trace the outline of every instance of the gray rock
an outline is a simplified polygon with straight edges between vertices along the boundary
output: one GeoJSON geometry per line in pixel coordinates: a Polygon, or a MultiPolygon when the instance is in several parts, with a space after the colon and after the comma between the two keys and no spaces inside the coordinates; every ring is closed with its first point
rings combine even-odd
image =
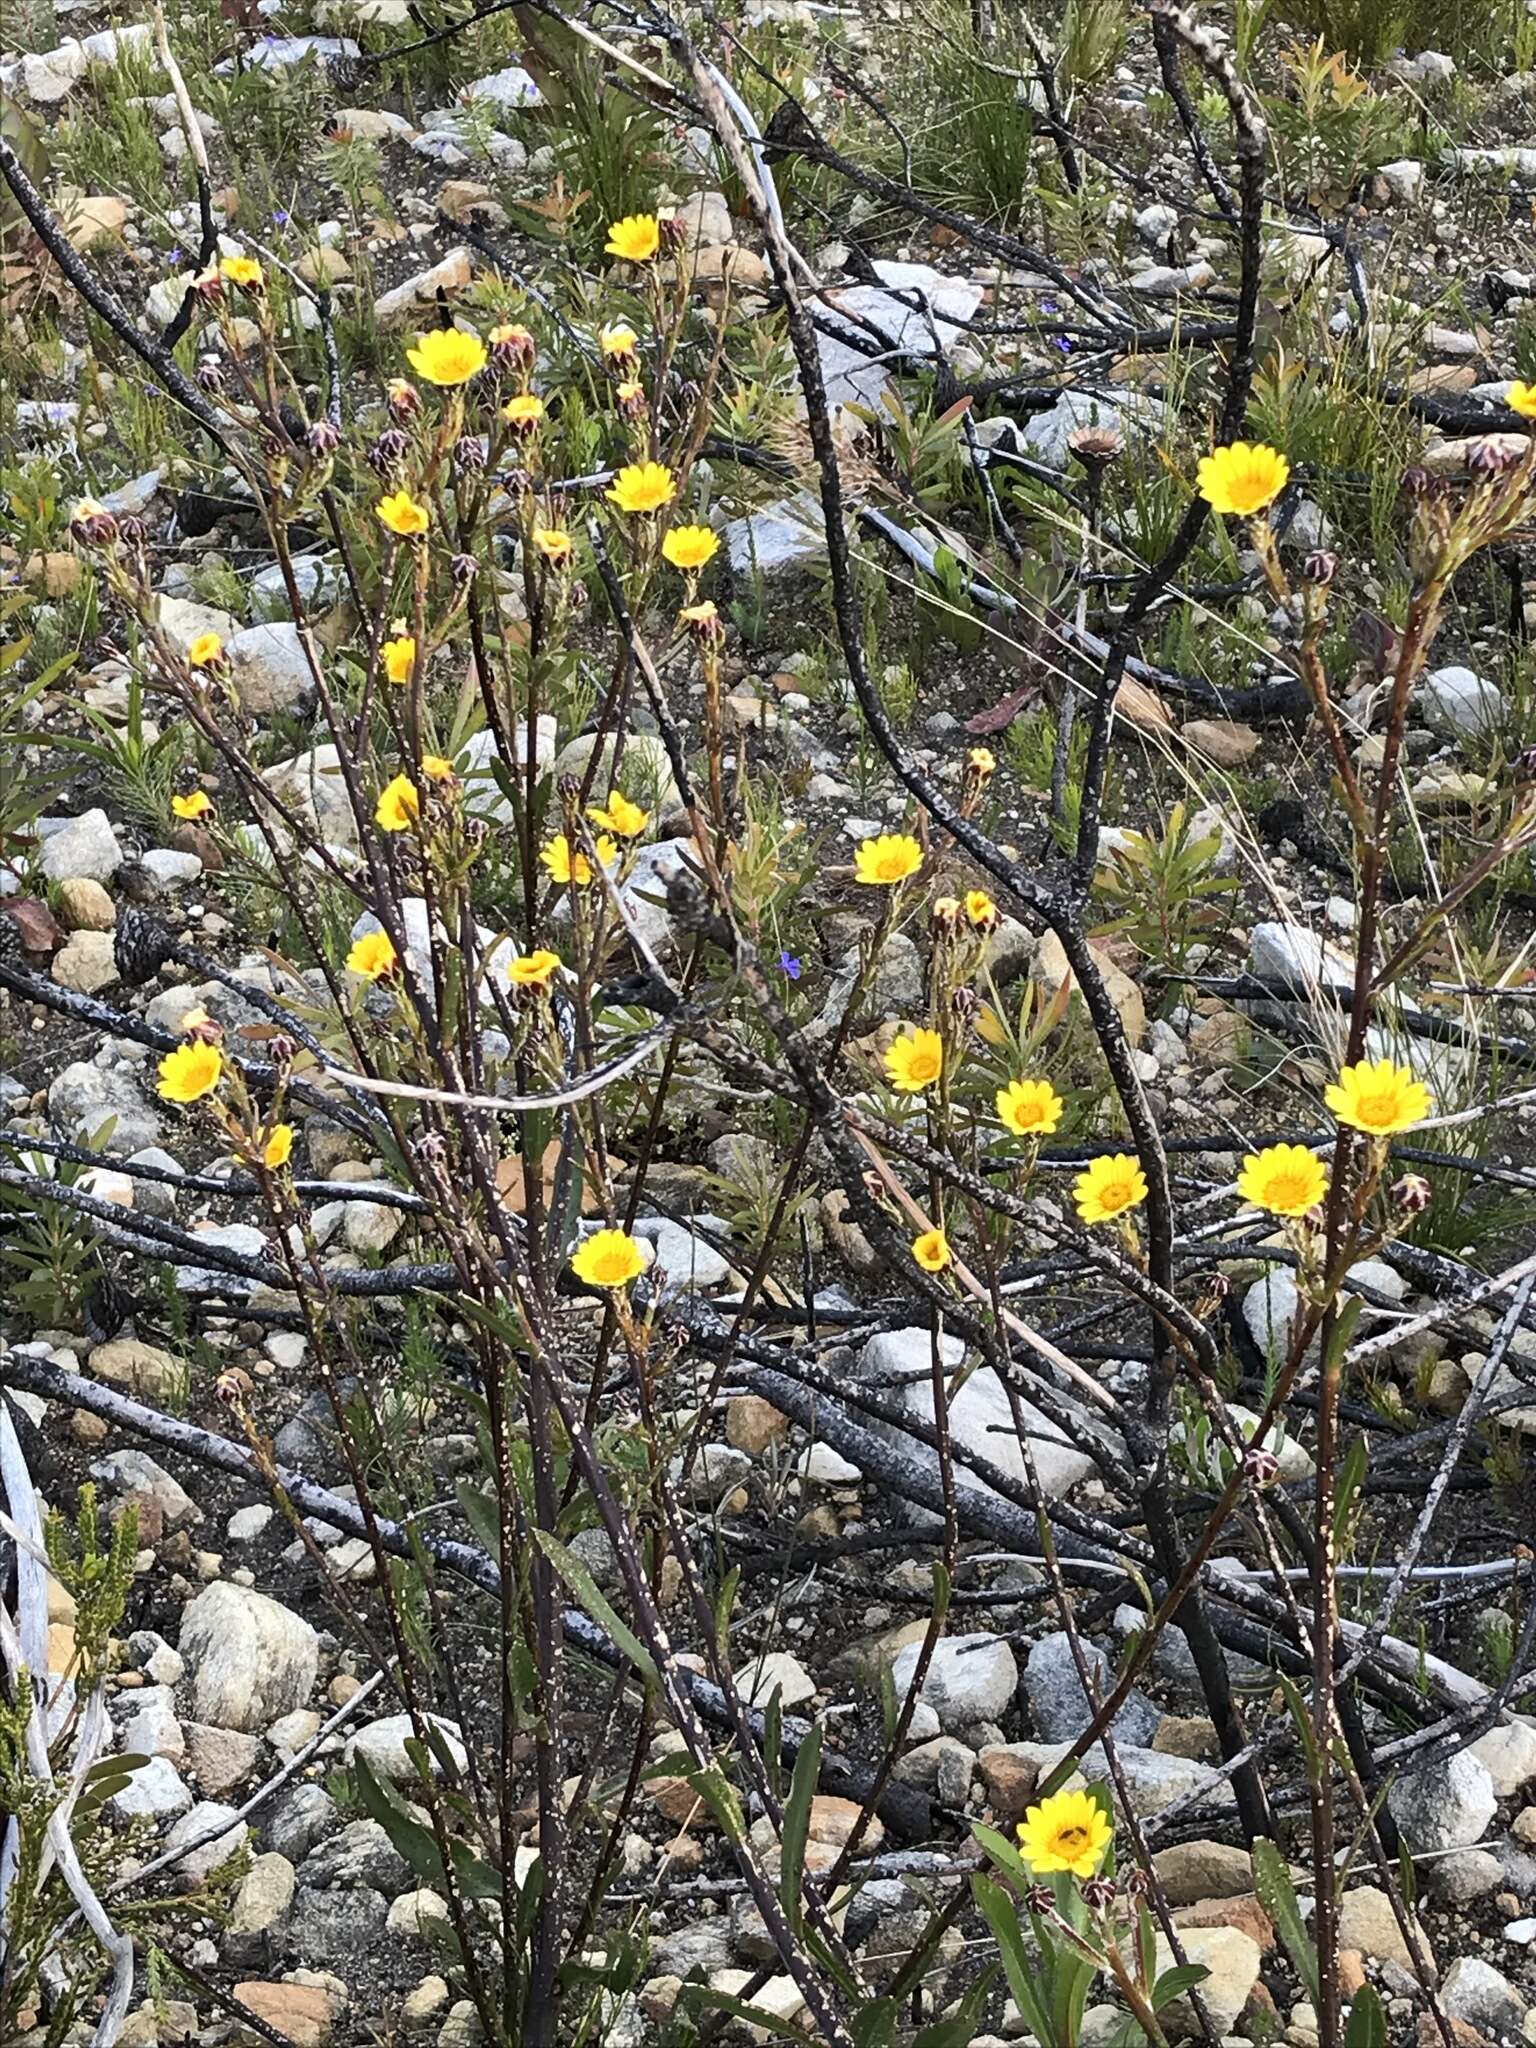
{"type": "Polygon", "coordinates": [[[73,878],[84,878],[103,884],[110,882],[125,858],[105,810],[94,808],[68,820],[39,820],[42,841],[40,863],[45,877],[58,883],[73,878]]]}
{"type": "MultiPolygon", "coordinates": [[[[1005,1638],[984,1634],[941,1638],[935,1647],[918,1697],[934,1710],[946,1734],[969,1728],[980,1722],[999,1720],[1012,1701],[1018,1684],[1018,1664],[1005,1638]]],[[[911,1643],[898,1653],[891,1671],[898,1700],[906,1695],[916,1672],[921,1644],[911,1643]]]]}
{"type": "Polygon", "coordinates": [[[391,1842],[382,1825],[371,1819],[361,1819],[346,1826],[315,1849],[305,1860],[301,1870],[305,1886],[315,1888],[369,1888],[392,1900],[411,1886],[413,1880],[410,1868],[391,1842]]]}
{"type": "Polygon", "coordinates": [[[1479,1958],[1464,1955],[1456,1960],[1445,1973],[1439,1990],[1446,2014],[1486,2034],[1523,2037],[1528,2003],[1500,1972],[1479,1958]]]}
{"type": "Polygon", "coordinates": [[[685,1980],[695,1974],[706,1978],[716,1970],[729,1966],[733,1960],[731,1925],[723,1916],[681,1927],[656,1942],[651,1954],[651,1967],[654,1974],[674,1976],[685,1980]]]}
{"type": "Polygon", "coordinates": [[[470,82],[465,91],[466,97],[489,100],[500,109],[509,111],[539,105],[542,99],[538,86],[529,73],[520,66],[512,65],[470,82]]]}
{"type": "MultiPolygon", "coordinates": [[[[667,1217],[639,1217],[634,1222],[634,1236],[653,1244],[656,1264],[665,1269],[670,1286],[688,1291],[720,1285],[728,1278],[731,1270],[728,1260],[707,1241],[667,1217]]],[[[729,1236],[729,1226],[722,1218],[702,1214],[698,1220],[718,1236],[729,1236]]]]}
{"type": "Polygon", "coordinates": [[[1448,1906],[1465,1906],[1500,1888],[1503,1878],[1502,1867],[1497,1857],[1483,1849],[1469,1848],[1435,1859],[1428,1866],[1427,1875],[1436,1899],[1448,1906]]]}
{"type": "MultiPolygon", "coordinates": [[[[419,1774],[405,1744],[415,1736],[410,1715],[402,1713],[376,1721],[356,1733],[346,1744],[345,1761],[350,1764],[360,1756],[377,1777],[398,1783],[415,1780],[419,1774]]],[[[457,1724],[438,1717],[430,1718],[457,1769],[462,1769],[467,1759],[457,1724]]],[[[441,1768],[434,1754],[429,1761],[436,1776],[441,1768]]]]}
{"type": "Polygon", "coordinates": [[[203,1801],[195,1805],[178,1820],[167,1838],[166,1847],[173,1850],[188,1849],[171,1871],[178,1890],[194,1891],[218,1868],[243,1848],[249,1836],[248,1824],[230,1807],[219,1802],[203,1801]],[[212,1839],[204,1843],[202,1838],[217,1830],[212,1839]]]}
{"type": "Polygon", "coordinates": [[[297,625],[291,618],[254,625],[234,634],[225,644],[224,653],[229,665],[229,676],[244,711],[260,717],[306,704],[316,687],[297,625]]]}
{"type": "Polygon", "coordinates": [[[826,559],[825,528],[819,503],[807,493],[800,493],[729,521],[724,532],[732,572],[739,578],[761,577],[767,584],[783,578],[789,573],[818,565],[826,559]]]}
{"type": "MultiPolygon", "coordinates": [[[[345,582],[339,566],[319,556],[310,555],[296,557],[291,564],[299,594],[312,615],[332,610],[345,593],[345,582]]],[[[286,584],[280,564],[274,563],[252,578],[248,587],[251,614],[260,623],[292,621],[286,584]]]]}
{"type": "Polygon", "coordinates": [[[1500,1800],[1517,1798],[1536,1778],[1536,1725],[1525,1717],[1512,1716],[1509,1721],[1491,1730],[1470,1745],[1472,1753],[1489,1771],[1495,1793],[1500,1800]]]}
{"type": "MultiPolygon", "coordinates": [[[[951,1397],[948,1413],[952,1440],[958,1450],[988,1462],[1017,1482],[1028,1484],[1023,1452],[1016,1437],[1012,1405],[1006,1388],[990,1367],[975,1370],[951,1397]]],[[[885,1387],[913,1417],[931,1426],[935,1418],[928,1330],[914,1327],[872,1337],[860,1355],[859,1372],[885,1387]]],[[[1027,1401],[1021,1406],[1041,1487],[1049,1498],[1060,1498],[1095,1473],[1093,1461],[1069,1442],[1058,1428],[1027,1401]]],[[[937,1454],[901,1436],[903,1451],[937,1471],[937,1454]]],[[[945,1337],[945,1361],[951,1369],[961,1363],[965,1349],[958,1339],[945,1337]]],[[[994,1492],[985,1478],[967,1466],[961,1466],[964,1483],[987,1493],[994,1492]]],[[[873,1419],[868,1426],[888,1436],[899,1433],[873,1419]]],[[[915,1510],[912,1517],[919,1526],[927,1510],[915,1510]]]]}
{"type": "MultiPolygon", "coordinates": [[[[318,1390],[305,1398],[298,1409],[277,1432],[274,1441],[274,1452],[279,1463],[294,1467],[322,1480],[342,1473],[342,1462],[337,1442],[334,1409],[325,1390],[318,1390]]],[[[338,1391],[344,1404],[352,1402],[358,1390],[357,1380],[350,1376],[341,1380],[338,1391]]]]}
{"type": "Polygon", "coordinates": [[[1404,203],[1411,203],[1417,199],[1422,189],[1425,173],[1424,162],[1414,159],[1400,159],[1380,166],[1379,174],[1394,198],[1404,203]]]}
{"type": "MultiPolygon", "coordinates": [[[[1093,1715],[1066,1632],[1058,1630],[1032,1644],[1025,1664],[1024,1683],[1035,1731],[1042,1741],[1071,1741],[1090,1725],[1093,1715]]],[[[1162,1718],[1162,1710],[1139,1691],[1133,1691],[1114,1719],[1111,1730],[1116,1740],[1147,1747],[1162,1718]]],[[[1084,1641],[1081,1647],[1101,1699],[1112,1689],[1116,1678],[1112,1661],[1098,1646],[1084,1641]]]]}
{"type": "Polygon", "coordinates": [[[339,769],[339,756],[335,745],[327,743],[283,761],[264,771],[264,781],[275,796],[320,839],[331,846],[355,852],[359,846],[358,826],[339,769]]]}
{"type": "Polygon", "coordinates": [[[1507,708],[1501,692],[1466,666],[1452,664],[1424,674],[1417,692],[1429,723],[1458,738],[1479,738],[1493,733],[1506,722],[1507,708]]]}
{"type": "Polygon", "coordinates": [[[319,1639],[309,1623],[279,1603],[250,1589],[222,1581],[209,1585],[184,1611],[179,1646],[191,1672],[195,1712],[203,1722],[254,1733],[307,1701],[317,1676],[319,1639]]]}
{"type": "MultiPolygon", "coordinates": [[[[177,1190],[170,1183],[136,1178],[134,1182],[134,1206],[152,1216],[166,1218],[174,1216],[177,1190]]],[[[182,1178],[185,1170],[173,1156],[158,1146],[144,1147],[127,1158],[126,1165],[150,1167],[182,1178]]]]}
{"type": "Polygon", "coordinates": [[[231,1936],[247,1937],[269,1934],[288,1913],[295,1893],[296,1879],[294,1867],[283,1855],[269,1851],[254,1858],[233,1900],[227,1930],[231,1936]]]}
{"type": "MultiPolygon", "coordinates": [[[[710,1443],[700,1447],[693,1461],[683,1497],[692,1505],[712,1509],[747,1480],[752,1470],[752,1460],[748,1454],[726,1444],[710,1443]]],[[[668,1468],[673,1484],[682,1484],[683,1459],[680,1453],[668,1468]]]]}
{"type": "Polygon", "coordinates": [[[112,1797],[110,1803],[114,1812],[123,1818],[140,1817],[162,1820],[185,1814],[193,1805],[193,1798],[172,1761],[164,1755],[151,1755],[147,1762],[134,1771],[126,1786],[112,1797]]]}
{"type": "Polygon", "coordinates": [[[1451,1756],[1444,1763],[1399,1777],[1388,1794],[1388,1807],[1409,1847],[1417,1854],[1470,1847],[1482,1838],[1498,1807],[1490,1771],[1469,1749],[1451,1756]]]}
{"type": "Polygon", "coordinates": [[[1296,1320],[1301,1311],[1301,1297],[1295,1280],[1289,1270],[1276,1266],[1246,1290],[1242,1306],[1243,1317],[1260,1351],[1271,1361],[1283,1361],[1287,1354],[1296,1320]]]}
{"type": "Polygon", "coordinates": [[[201,1513],[191,1498],[175,1479],[144,1452],[122,1448],[91,1465],[92,1474],[117,1492],[146,1494],[159,1506],[168,1527],[201,1520],[201,1513]]]}
{"type": "MultiPolygon", "coordinates": [[[[269,1255],[267,1240],[262,1230],[251,1224],[234,1223],[199,1232],[205,1246],[233,1252],[245,1258],[261,1258],[269,1255]]],[[[216,1291],[248,1292],[257,1283],[211,1268],[188,1266],[177,1266],[174,1274],[175,1286],[183,1293],[198,1294],[216,1291]]]]}
{"type": "Polygon", "coordinates": [[[1154,1868],[1170,1905],[1181,1906],[1211,1899],[1241,1896],[1253,1890],[1254,1882],[1249,1854],[1240,1847],[1212,1840],[1197,1840],[1172,1845],[1154,1855],[1154,1868]]]}
{"type": "Polygon", "coordinates": [[[146,1099],[134,1074],[124,1068],[104,1068],[82,1061],[69,1064],[48,1086],[49,1116],[77,1142],[89,1141],[109,1123],[113,1126],[104,1148],[114,1156],[130,1155],[156,1144],[162,1133],[161,1117],[146,1099]]]}
{"type": "Polygon", "coordinates": [[[285,1935],[286,1951],[309,1968],[333,1969],[357,1982],[359,1967],[375,1968],[387,1925],[389,1906],[383,1895],[371,1890],[314,1890],[302,1885],[296,1892],[285,1935]]]}
{"type": "Polygon", "coordinates": [[[266,1838],[272,1849],[294,1864],[302,1863],[316,1845],[337,1832],[343,1824],[341,1811],[329,1794],[317,1784],[298,1784],[286,1791],[266,1813],[263,1825],[266,1838]]]}
{"type": "Polygon", "coordinates": [[[128,1695],[134,1706],[134,1711],[124,1724],[122,1731],[122,1747],[125,1751],[166,1758],[178,1763],[187,1751],[185,1733],[176,1715],[173,1690],[168,1686],[149,1686],[128,1695]]]}
{"type": "MultiPolygon", "coordinates": [[[[947,277],[930,266],[881,260],[873,265],[879,284],[840,287],[827,295],[819,317],[824,326],[840,326],[867,342],[870,322],[886,339],[885,346],[916,359],[948,354],[964,337],[964,329],[954,323],[972,320],[981,301],[983,287],[969,280],[947,277]]],[[[889,366],[872,361],[867,351],[835,334],[819,330],[816,337],[829,407],[853,404],[878,410],[892,381],[889,366]]]]}
{"type": "Polygon", "coordinates": [[[1162,408],[1154,401],[1119,392],[1112,396],[1081,391],[1066,391],[1047,412],[1032,415],[1023,425],[1023,438],[1031,455],[1056,468],[1067,469],[1071,463],[1070,441],[1073,434],[1087,428],[1100,427],[1117,431],[1128,440],[1136,427],[1154,431],[1161,421],[1162,408]]]}
{"type": "Polygon", "coordinates": [[[967,1744],[950,1735],[943,1734],[910,1747],[895,1765],[894,1775],[901,1782],[918,1786],[952,1808],[963,1807],[968,1796],[976,1760],[975,1754],[967,1744]]]}
{"type": "Polygon", "coordinates": [[[1271,921],[1257,923],[1250,932],[1248,968],[1254,975],[1278,982],[1287,982],[1310,988],[1321,985],[1346,991],[1353,985],[1353,962],[1338,949],[1327,945],[1318,933],[1297,925],[1271,921]]]}

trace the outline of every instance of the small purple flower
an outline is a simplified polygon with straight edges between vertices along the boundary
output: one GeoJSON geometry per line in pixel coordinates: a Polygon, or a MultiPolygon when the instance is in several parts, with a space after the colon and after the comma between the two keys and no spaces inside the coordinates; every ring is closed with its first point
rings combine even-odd
{"type": "Polygon", "coordinates": [[[1039,303],[1039,311],[1046,315],[1054,315],[1058,309],[1058,303],[1054,299],[1044,298],[1039,303]]]}
{"type": "Polygon", "coordinates": [[[792,981],[798,981],[802,971],[802,962],[798,957],[794,956],[786,949],[781,949],[778,964],[785,975],[792,981]]]}
{"type": "Polygon", "coordinates": [[[273,224],[280,227],[288,224],[290,216],[286,210],[278,209],[272,215],[273,224]]]}
{"type": "Polygon", "coordinates": [[[1073,350],[1074,344],[1071,338],[1065,335],[1058,335],[1053,338],[1053,343],[1062,354],[1070,354],[1073,350]]]}
{"type": "Polygon", "coordinates": [[[169,250],[167,260],[174,265],[182,262],[184,255],[183,249],[178,245],[169,250]]]}

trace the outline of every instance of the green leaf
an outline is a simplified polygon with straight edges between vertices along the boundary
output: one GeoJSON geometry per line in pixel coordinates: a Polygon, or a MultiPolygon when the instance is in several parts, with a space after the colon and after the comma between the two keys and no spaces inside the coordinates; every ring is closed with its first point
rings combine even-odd
{"type": "Polygon", "coordinates": [[[455,1486],[456,1497],[477,1541],[493,1557],[499,1555],[501,1547],[501,1532],[498,1508],[495,1498],[489,1490],[474,1485],[466,1479],[460,1479],[455,1486]]]}
{"type": "Polygon", "coordinates": [[[1273,1842],[1260,1836],[1252,1843],[1251,1860],[1257,1897],[1270,1917],[1313,2004],[1320,1996],[1319,1971],[1315,1948],[1301,1914],[1294,1887],[1284,1858],[1273,1842]]]}
{"type": "Polygon", "coordinates": [[[355,1753],[349,1767],[351,1780],[366,1811],[384,1830],[392,1845],[410,1867],[430,1888],[441,1889],[446,1885],[444,1867],[436,1841],[430,1830],[407,1814],[392,1792],[381,1783],[361,1754],[355,1753]]]}
{"type": "Polygon", "coordinates": [[[1362,1985],[1352,2001],[1345,2036],[1345,2048],[1386,2048],[1388,2038],[1386,2017],[1379,1995],[1369,1983],[1362,1985]]]}
{"type": "Polygon", "coordinates": [[[746,2021],[754,2031],[754,2036],[762,2034],[795,2042],[803,2048],[807,2037],[801,2028],[739,1998],[725,1992],[688,1984],[679,1995],[679,2004],[686,2004],[689,2009],[720,2012],[746,2021]]]}
{"type": "Polygon", "coordinates": [[[803,1920],[802,1881],[805,1851],[808,1839],[812,1805],[818,1782],[822,1740],[821,1725],[816,1723],[796,1756],[789,1796],[784,1805],[781,1844],[780,1898],[792,1932],[799,1933],[803,1920]]]}
{"type": "Polygon", "coordinates": [[[979,1873],[972,1877],[973,1895],[995,1938],[1011,1994],[1026,2025],[1038,2043],[1051,2043],[1050,2018],[1036,1991],[1039,1966],[1027,1954],[1015,1908],[1006,1891],[979,1873]]]}
{"type": "Polygon", "coordinates": [[[659,1685],[659,1675],[649,1652],[617,1614],[596,1584],[587,1568],[549,1532],[535,1528],[532,1535],[587,1614],[603,1628],[650,1685],[659,1685]]]}
{"type": "Polygon", "coordinates": [[[1187,1990],[1205,1980],[1211,1974],[1205,1965],[1191,1963],[1170,1967],[1157,1978],[1151,1993],[1151,2001],[1154,2011],[1160,2011],[1187,1990]]]}

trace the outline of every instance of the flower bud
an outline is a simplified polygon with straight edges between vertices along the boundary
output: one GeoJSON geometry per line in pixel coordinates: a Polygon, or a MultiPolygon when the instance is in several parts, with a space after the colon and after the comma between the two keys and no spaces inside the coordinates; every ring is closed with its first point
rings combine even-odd
{"type": "Polygon", "coordinates": [[[453,462],[456,472],[463,476],[472,475],[484,470],[486,463],[486,452],[480,438],[466,434],[457,440],[453,449],[453,462]]]}
{"type": "Polygon", "coordinates": [[[1113,1879],[1101,1874],[1083,1881],[1080,1888],[1082,1899],[1092,1912],[1104,1912],[1114,1905],[1118,1896],[1118,1888],[1113,1879]]]}
{"type": "Polygon", "coordinates": [[[956,929],[962,915],[962,907],[958,898],[945,896],[934,899],[930,911],[931,928],[935,938],[948,935],[956,929]]]}
{"type": "Polygon", "coordinates": [[[1244,1476],[1255,1489],[1263,1489],[1272,1484],[1278,1476],[1280,1468],[1279,1460],[1274,1452],[1259,1446],[1251,1446],[1244,1455],[1242,1466],[1244,1476]]]}
{"type": "Polygon", "coordinates": [[[224,281],[216,267],[210,267],[199,274],[193,279],[191,289],[207,303],[214,304],[223,299],[224,281]]]}
{"type": "Polygon", "coordinates": [[[1324,588],[1333,581],[1339,566],[1339,557],[1335,552],[1321,548],[1308,552],[1303,564],[1303,574],[1310,583],[1324,588]]]}
{"type": "Polygon", "coordinates": [[[659,219],[660,238],[663,247],[675,252],[681,251],[686,245],[688,238],[688,225],[674,210],[662,214],[659,219]]]}
{"type": "Polygon", "coordinates": [[[637,381],[629,380],[619,384],[614,391],[615,407],[621,417],[631,421],[643,419],[647,412],[647,401],[644,386],[637,381]]]}
{"type": "Polygon", "coordinates": [[[218,355],[210,353],[202,356],[199,360],[196,373],[196,381],[203,391],[210,394],[219,394],[224,389],[224,364],[218,355]]]}
{"type": "Polygon", "coordinates": [[[394,378],[389,381],[386,392],[388,405],[392,415],[397,421],[406,421],[421,411],[422,403],[419,392],[409,380],[402,378],[394,378]]]}
{"type": "Polygon", "coordinates": [[[367,458],[372,468],[382,476],[391,476],[403,461],[409,447],[408,438],[400,428],[391,428],[382,432],[369,449],[367,458]]]}
{"type": "Polygon", "coordinates": [[[1151,1880],[1149,1874],[1139,1866],[1133,1866],[1124,1873],[1122,1882],[1125,1895],[1129,1900],[1136,1900],[1146,1896],[1151,1891],[1151,1880]]]}
{"type": "Polygon", "coordinates": [[[125,546],[135,550],[142,548],[147,539],[148,530],[143,519],[137,515],[127,514],[118,521],[118,536],[125,546]]]}
{"type": "Polygon", "coordinates": [[[223,1405],[235,1409],[243,1407],[254,1393],[254,1384],[249,1373],[239,1366],[228,1368],[219,1374],[215,1382],[216,1396],[223,1405]]]}
{"type": "Polygon", "coordinates": [[[1429,1207],[1433,1198],[1432,1185],[1424,1175],[1409,1172],[1400,1177],[1393,1185],[1391,1191],[1392,1199],[1401,1212],[1407,1215],[1423,1214],[1429,1207]]]}
{"type": "Polygon", "coordinates": [[[1054,1891],[1048,1884],[1038,1883],[1030,1887],[1026,1895],[1026,1902],[1031,1912],[1043,1916],[1054,1914],[1056,1904],[1054,1891]]]}
{"type": "Polygon", "coordinates": [[[536,347],[533,335],[520,324],[504,323],[492,329],[488,338],[492,365],[500,370],[522,370],[530,367],[535,359],[536,347]]]}
{"type": "Polygon", "coordinates": [[[312,455],[322,458],[332,455],[340,445],[342,437],[340,429],[328,420],[320,420],[310,423],[306,430],[305,439],[307,448],[312,455]]]}
{"type": "Polygon", "coordinates": [[[79,544],[103,547],[112,543],[118,535],[118,523],[115,516],[94,500],[85,499],[76,507],[70,522],[70,532],[79,544]]]}
{"type": "Polygon", "coordinates": [[[980,999],[976,991],[968,985],[963,985],[955,989],[951,998],[951,1009],[963,1030],[980,1011],[980,999]]]}
{"type": "Polygon", "coordinates": [[[450,561],[450,574],[455,584],[462,587],[472,581],[478,571],[478,564],[474,556],[465,552],[454,553],[450,561]]]}
{"type": "Polygon", "coordinates": [[[1478,479],[1492,478],[1513,468],[1523,459],[1502,437],[1490,437],[1476,440],[1467,452],[1467,466],[1470,473],[1478,479]]]}
{"type": "Polygon", "coordinates": [[[1103,469],[1123,452],[1124,442],[1119,432],[1109,427],[1096,426],[1078,429],[1069,436],[1067,445],[1072,456],[1089,472],[1103,469]]]}

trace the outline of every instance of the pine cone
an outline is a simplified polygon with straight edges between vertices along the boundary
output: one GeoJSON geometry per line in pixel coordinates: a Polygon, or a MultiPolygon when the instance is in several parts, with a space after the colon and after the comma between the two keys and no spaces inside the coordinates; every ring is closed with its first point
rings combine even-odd
{"type": "Polygon", "coordinates": [[[162,923],[137,908],[127,907],[120,911],[115,929],[114,961],[122,981],[130,987],[140,986],[152,979],[176,953],[179,941],[162,923]]]}

